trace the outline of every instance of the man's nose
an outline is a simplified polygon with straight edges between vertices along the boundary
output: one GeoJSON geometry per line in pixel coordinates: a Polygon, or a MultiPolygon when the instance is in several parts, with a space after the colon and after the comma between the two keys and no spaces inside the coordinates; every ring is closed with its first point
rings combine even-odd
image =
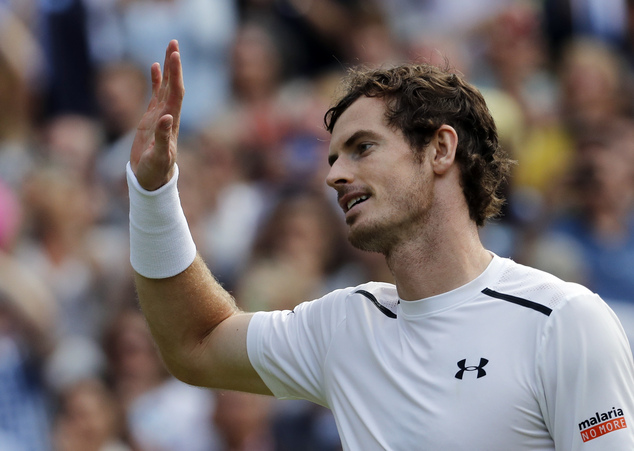
{"type": "Polygon", "coordinates": [[[353,181],[354,177],[350,167],[346,163],[344,158],[338,158],[332,165],[326,178],[326,182],[329,186],[334,188],[339,185],[351,183],[353,181]]]}

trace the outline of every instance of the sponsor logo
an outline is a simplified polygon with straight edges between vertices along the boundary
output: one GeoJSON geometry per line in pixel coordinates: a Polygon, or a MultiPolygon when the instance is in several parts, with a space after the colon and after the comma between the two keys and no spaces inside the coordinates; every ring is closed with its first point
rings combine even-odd
{"type": "Polygon", "coordinates": [[[461,369],[455,374],[455,378],[462,380],[465,372],[477,371],[477,378],[481,378],[487,374],[483,367],[487,365],[489,359],[481,358],[478,366],[466,366],[466,359],[463,359],[457,362],[457,366],[461,369]]]}
{"type": "Polygon", "coordinates": [[[580,423],[579,424],[579,428],[583,442],[586,442],[616,430],[627,428],[626,421],[622,409],[613,407],[611,410],[602,413],[596,412],[594,416],[587,419],[580,423]]]}

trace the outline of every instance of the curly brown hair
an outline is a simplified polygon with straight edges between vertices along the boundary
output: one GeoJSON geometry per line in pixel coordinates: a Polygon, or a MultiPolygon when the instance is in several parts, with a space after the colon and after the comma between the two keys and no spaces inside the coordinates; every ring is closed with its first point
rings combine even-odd
{"type": "Polygon", "coordinates": [[[456,158],[461,169],[461,184],[469,209],[470,216],[478,226],[482,226],[486,220],[499,214],[505,199],[500,191],[513,163],[499,145],[496,126],[484,99],[478,90],[459,76],[446,69],[427,64],[409,64],[386,69],[351,69],[343,80],[342,87],[344,92],[336,104],[327,111],[324,118],[326,129],[331,133],[339,117],[360,96],[384,98],[386,105],[386,118],[389,125],[401,131],[415,152],[422,152],[440,126],[446,124],[454,127],[458,136],[456,158]]]}

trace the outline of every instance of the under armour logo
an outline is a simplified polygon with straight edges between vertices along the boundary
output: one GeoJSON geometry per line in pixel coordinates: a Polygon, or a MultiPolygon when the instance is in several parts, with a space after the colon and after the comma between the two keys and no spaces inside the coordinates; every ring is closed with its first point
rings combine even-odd
{"type": "Polygon", "coordinates": [[[460,360],[462,361],[457,362],[457,366],[461,369],[455,374],[455,378],[462,380],[465,371],[477,371],[477,378],[480,378],[486,375],[486,371],[482,368],[487,365],[489,359],[481,358],[478,366],[466,366],[466,359],[460,360]]]}

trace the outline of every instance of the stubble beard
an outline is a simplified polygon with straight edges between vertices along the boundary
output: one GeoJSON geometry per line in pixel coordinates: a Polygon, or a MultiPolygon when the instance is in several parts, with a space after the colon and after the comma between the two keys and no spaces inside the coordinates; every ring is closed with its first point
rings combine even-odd
{"type": "Polygon", "coordinates": [[[348,235],[348,239],[352,246],[363,251],[380,253],[387,256],[388,251],[395,244],[390,237],[388,228],[376,223],[353,231],[352,228],[348,235]]]}
{"type": "MultiPolygon", "coordinates": [[[[393,207],[392,211],[402,216],[398,219],[388,213],[387,217],[377,218],[369,220],[368,224],[350,225],[348,236],[349,242],[356,248],[363,251],[380,253],[387,257],[399,244],[411,239],[420,232],[423,225],[429,222],[429,217],[431,213],[431,204],[433,197],[433,185],[429,184],[425,186],[418,186],[414,189],[421,190],[422,196],[402,196],[389,202],[393,207]]],[[[403,192],[416,192],[405,189],[403,192]]]]}

